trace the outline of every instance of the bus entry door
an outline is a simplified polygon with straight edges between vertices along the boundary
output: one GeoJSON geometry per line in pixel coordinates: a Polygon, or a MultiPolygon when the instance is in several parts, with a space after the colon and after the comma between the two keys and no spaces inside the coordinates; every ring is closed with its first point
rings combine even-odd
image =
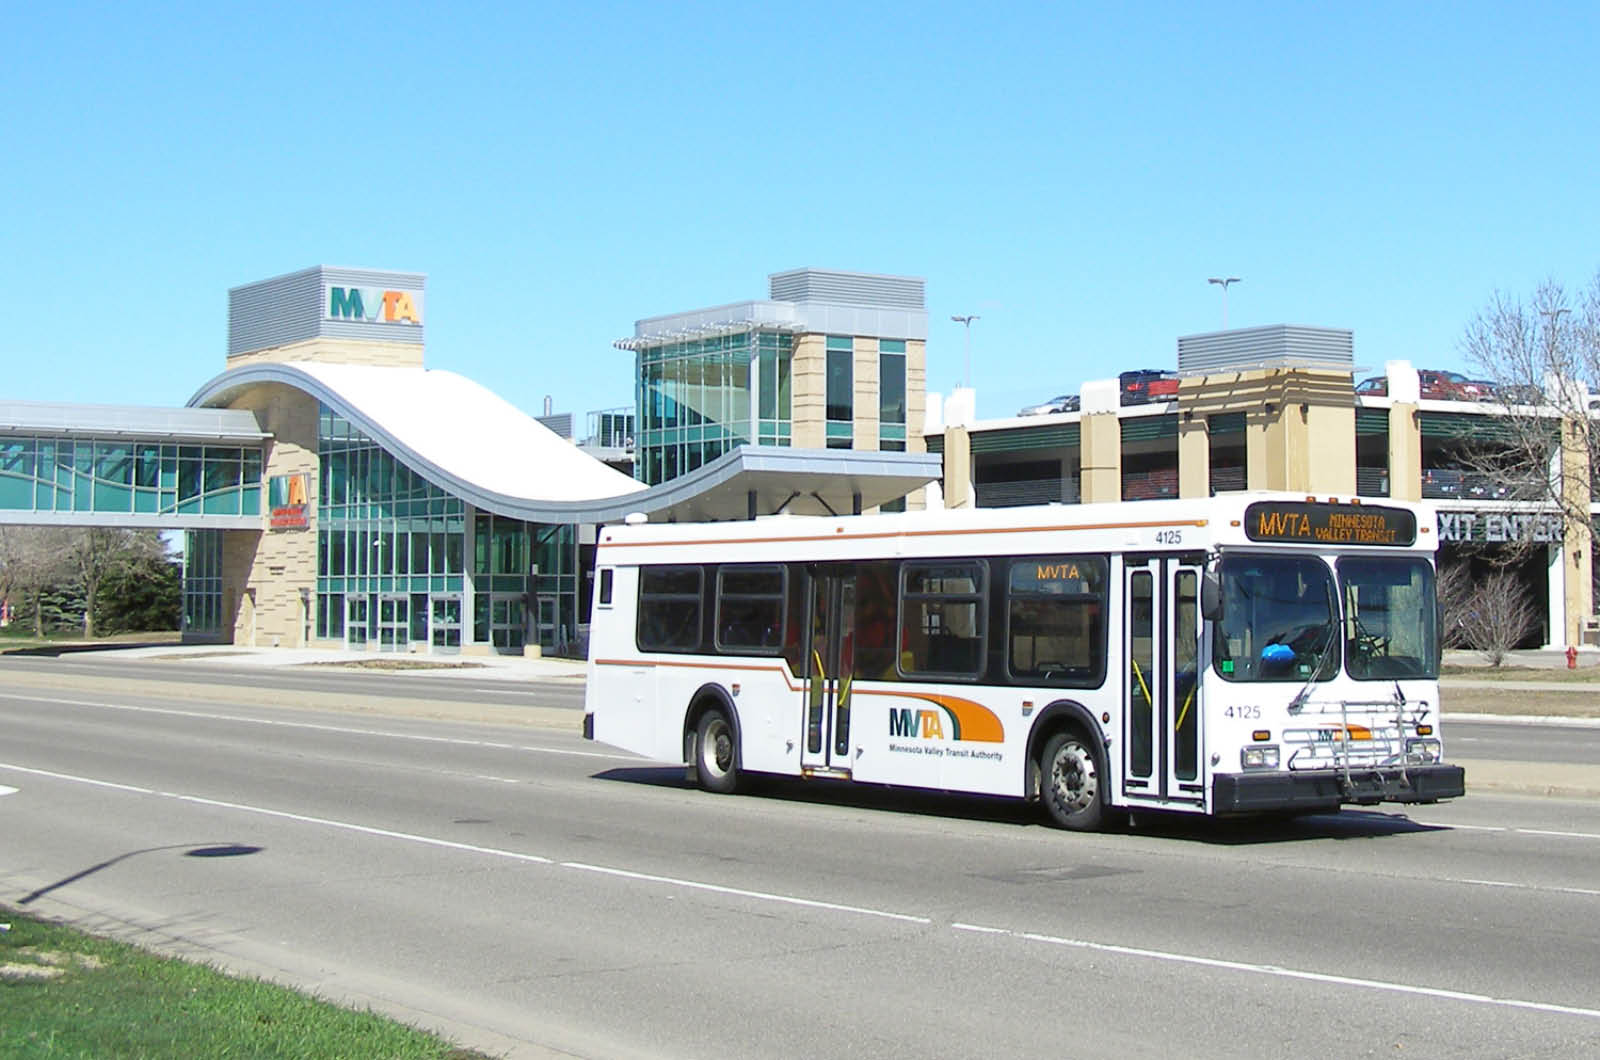
{"type": "Polygon", "coordinates": [[[1123,794],[1168,802],[1204,802],[1204,779],[1201,774],[1200,641],[1199,589],[1202,567],[1184,557],[1152,556],[1125,559],[1124,645],[1127,671],[1123,678],[1123,794]]]}
{"type": "Polygon", "coordinates": [[[850,770],[850,702],[854,665],[856,575],[848,567],[817,566],[810,577],[809,644],[805,684],[805,702],[801,760],[802,768],[836,771],[850,770]]]}

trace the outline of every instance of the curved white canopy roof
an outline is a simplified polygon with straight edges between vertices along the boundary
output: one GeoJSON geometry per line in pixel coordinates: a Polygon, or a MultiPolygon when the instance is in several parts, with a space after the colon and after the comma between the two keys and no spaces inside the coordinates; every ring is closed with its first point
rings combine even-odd
{"type": "Polygon", "coordinates": [[[222,407],[249,386],[270,383],[289,385],[318,399],[424,477],[479,508],[515,518],[544,523],[614,523],[637,511],[658,519],[738,519],[779,511],[831,514],[884,503],[940,476],[940,458],[935,454],[796,449],[740,446],[692,473],[651,488],[598,461],[479,384],[449,371],[307,362],[258,362],[224,372],[200,388],[187,403],[192,407],[222,407]]]}
{"type": "Polygon", "coordinates": [[[616,500],[623,514],[633,507],[619,502],[647,487],[590,456],[492,392],[457,373],[413,367],[393,367],[303,362],[259,362],[224,372],[200,388],[187,403],[192,407],[224,405],[246,387],[264,383],[286,384],[314,396],[431,481],[483,508],[535,521],[565,522],[591,518],[598,501],[616,500]]]}

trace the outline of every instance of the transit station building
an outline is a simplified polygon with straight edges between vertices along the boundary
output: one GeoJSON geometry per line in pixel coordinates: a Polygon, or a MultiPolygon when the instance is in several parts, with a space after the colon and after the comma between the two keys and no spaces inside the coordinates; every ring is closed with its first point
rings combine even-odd
{"type": "MultiPolygon", "coordinates": [[[[425,366],[426,278],[418,273],[319,266],[230,289],[224,367],[177,409],[0,401],[0,524],[127,526],[186,532],[184,637],[254,646],[313,646],[457,654],[575,650],[587,621],[596,527],[629,519],[696,521],[923,508],[1133,500],[1269,489],[1319,496],[1432,500],[1438,508],[1441,561],[1510,561],[1542,614],[1536,642],[1556,648],[1598,640],[1592,525],[1567,523],[1499,478],[1471,470],[1466,451],[1504,441],[1505,407],[1424,396],[1410,362],[1389,361],[1380,386],[1356,388],[1353,336],[1348,330],[1279,325],[1179,337],[1174,385],[1131,401],[1116,378],[1083,382],[1072,410],[978,421],[972,389],[926,395],[927,312],[921,278],[803,268],[770,275],[766,297],[641,318],[614,346],[632,355],[633,408],[603,412],[603,434],[580,445],[462,375],[425,366]]],[[[1554,471],[1590,511],[1590,466],[1567,455],[1554,471]]]]}

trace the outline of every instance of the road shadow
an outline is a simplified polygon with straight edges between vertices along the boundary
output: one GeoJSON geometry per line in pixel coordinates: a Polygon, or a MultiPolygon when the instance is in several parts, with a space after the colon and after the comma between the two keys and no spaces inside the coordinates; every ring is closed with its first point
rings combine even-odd
{"type": "Polygon", "coordinates": [[[42,657],[55,658],[65,655],[108,652],[140,648],[160,648],[181,646],[181,641],[176,639],[169,641],[78,642],[5,648],[0,646],[0,655],[23,657],[42,657]]]}
{"type": "Polygon", "coordinates": [[[92,865],[37,889],[17,900],[17,905],[25,906],[49,894],[136,857],[148,854],[177,850],[185,851],[186,857],[211,858],[245,856],[261,852],[264,848],[252,845],[233,843],[207,844],[181,843],[131,850],[92,865]]]}
{"type": "MultiPolygon", "coordinates": [[[[1349,809],[1341,812],[1290,816],[1281,814],[1210,818],[1177,812],[1139,810],[1135,813],[1110,812],[1105,832],[1193,843],[1233,846],[1332,840],[1377,839],[1449,829],[1445,827],[1419,824],[1400,812],[1349,809]]],[[[1005,797],[901,788],[828,779],[808,779],[757,775],[744,778],[738,797],[844,807],[879,812],[976,821],[1020,827],[1052,828],[1041,805],[1005,797]]],[[[695,791],[682,766],[636,766],[607,769],[590,775],[595,780],[695,791]]]]}

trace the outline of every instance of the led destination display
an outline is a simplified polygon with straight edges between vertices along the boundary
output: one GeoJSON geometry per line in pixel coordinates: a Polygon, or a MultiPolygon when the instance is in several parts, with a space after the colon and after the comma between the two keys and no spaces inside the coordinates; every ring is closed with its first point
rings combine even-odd
{"type": "Polygon", "coordinates": [[[1416,519],[1411,511],[1375,506],[1337,505],[1306,502],[1255,502],[1246,507],[1244,525],[1247,538],[1254,541],[1322,544],[1387,546],[1409,546],[1415,542],[1417,533],[1416,519]]]}

